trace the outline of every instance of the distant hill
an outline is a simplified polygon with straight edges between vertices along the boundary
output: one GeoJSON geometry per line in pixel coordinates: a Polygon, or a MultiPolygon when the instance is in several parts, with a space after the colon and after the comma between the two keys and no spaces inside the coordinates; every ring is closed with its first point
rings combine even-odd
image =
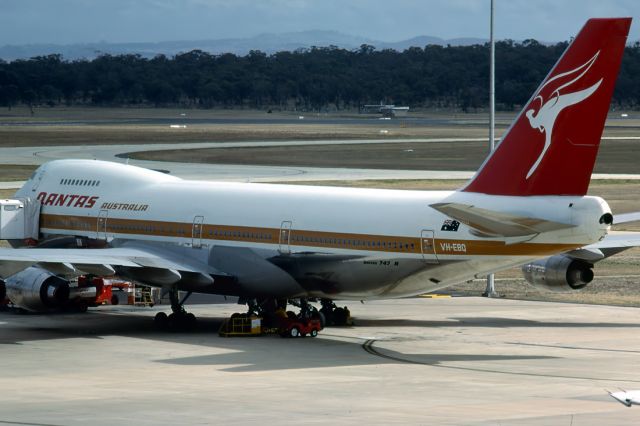
{"type": "Polygon", "coordinates": [[[325,31],[313,30],[309,31],[275,34],[269,33],[247,38],[236,38],[209,40],[171,41],[152,43],[110,43],[104,42],[64,45],[48,44],[5,45],[0,48],[0,58],[9,61],[53,54],[61,54],[66,59],[92,59],[102,54],[139,54],[145,57],[152,57],[161,54],[172,56],[179,53],[199,49],[213,54],[230,53],[241,55],[247,54],[251,50],[259,50],[269,54],[281,51],[291,51],[301,48],[335,46],[347,49],[354,49],[366,44],[374,46],[378,49],[393,49],[401,51],[411,47],[423,47],[427,45],[449,45],[456,46],[486,43],[487,39],[473,38],[460,38],[447,40],[430,36],[420,36],[396,42],[387,42],[350,35],[335,31],[325,31]]]}

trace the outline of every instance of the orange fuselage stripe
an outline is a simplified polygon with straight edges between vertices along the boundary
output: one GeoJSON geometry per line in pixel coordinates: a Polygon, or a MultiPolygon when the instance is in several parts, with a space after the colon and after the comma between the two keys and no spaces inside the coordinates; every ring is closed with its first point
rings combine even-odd
{"type": "MultiPolygon", "coordinates": [[[[425,254],[438,255],[488,255],[511,256],[544,256],[570,250],[582,245],[576,244],[528,243],[507,244],[503,241],[448,239],[423,240],[419,237],[362,234],[290,229],[288,237],[290,246],[298,246],[403,253],[422,254],[421,242],[425,244],[425,254]]],[[[40,220],[41,228],[52,230],[78,231],[90,236],[97,235],[99,228],[101,233],[180,238],[198,238],[198,232],[203,240],[210,240],[275,244],[281,244],[280,234],[284,230],[273,228],[222,225],[113,218],[103,219],[85,216],[42,214],[40,220]]],[[[282,240],[286,243],[287,235],[283,234],[282,240]]]]}

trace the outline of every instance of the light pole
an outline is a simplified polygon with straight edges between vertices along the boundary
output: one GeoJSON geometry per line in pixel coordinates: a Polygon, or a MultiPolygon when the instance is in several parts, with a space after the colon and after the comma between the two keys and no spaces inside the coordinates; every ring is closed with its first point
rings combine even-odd
{"type": "MultiPolygon", "coordinates": [[[[495,148],[495,54],[494,31],[494,0],[490,0],[490,80],[489,95],[490,117],[489,129],[490,151],[492,152],[495,148]]],[[[487,277],[487,282],[485,291],[482,296],[489,297],[499,297],[498,293],[495,290],[495,285],[494,274],[489,274],[487,277]]]]}

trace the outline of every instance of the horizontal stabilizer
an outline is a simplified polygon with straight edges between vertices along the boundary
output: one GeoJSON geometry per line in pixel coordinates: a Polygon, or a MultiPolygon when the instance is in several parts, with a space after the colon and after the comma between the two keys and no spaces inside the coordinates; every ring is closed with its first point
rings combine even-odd
{"type": "Polygon", "coordinates": [[[618,214],[614,216],[614,224],[619,224],[640,221],[640,212],[631,212],[633,213],[618,214]]]}
{"type": "Polygon", "coordinates": [[[594,248],[586,247],[588,248],[582,248],[574,250],[567,252],[567,255],[572,258],[582,260],[593,263],[600,261],[606,257],[602,250],[594,248]]]}
{"type": "MultiPolygon", "coordinates": [[[[640,232],[629,232],[611,231],[603,240],[586,247],[586,249],[594,250],[598,250],[604,254],[604,258],[606,258],[631,248],[640,246],[640,232]]],[[[571,255],[570,251],[569,255],[571,255]]]]}
{"type": "Polygon", "coordinates": [[[513,237],[520,237],[534,235],[545,232],[555,231],[574,227],[574,225],[523,216],[518,216],[509,214],[480,208],[470,205],[455,203],[437,203],[430,206],[440,212],[482,233],[494,236],[513,237]]]}

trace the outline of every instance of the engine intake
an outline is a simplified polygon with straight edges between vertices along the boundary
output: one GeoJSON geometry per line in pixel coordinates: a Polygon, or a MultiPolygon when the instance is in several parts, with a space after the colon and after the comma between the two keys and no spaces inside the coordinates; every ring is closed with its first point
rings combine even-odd
{"type": "Polygon", "coordinates": [[[535,287],[556,292],[563,292],[582,289],[594,279],[593,264],[582,260],[574,259],[564,255],[554,256],[523,265],[522,270],[525,280],[535,287]]]}
{"type": "Polygon", "coordinates": [[[29,311],[40,312],[63,306],[68,302],[70,293],[69,282],[42,269],[35,267],[30,267],[6,279],[5,283],[6,293],[8,297],[14,305],[29,311]]]}

